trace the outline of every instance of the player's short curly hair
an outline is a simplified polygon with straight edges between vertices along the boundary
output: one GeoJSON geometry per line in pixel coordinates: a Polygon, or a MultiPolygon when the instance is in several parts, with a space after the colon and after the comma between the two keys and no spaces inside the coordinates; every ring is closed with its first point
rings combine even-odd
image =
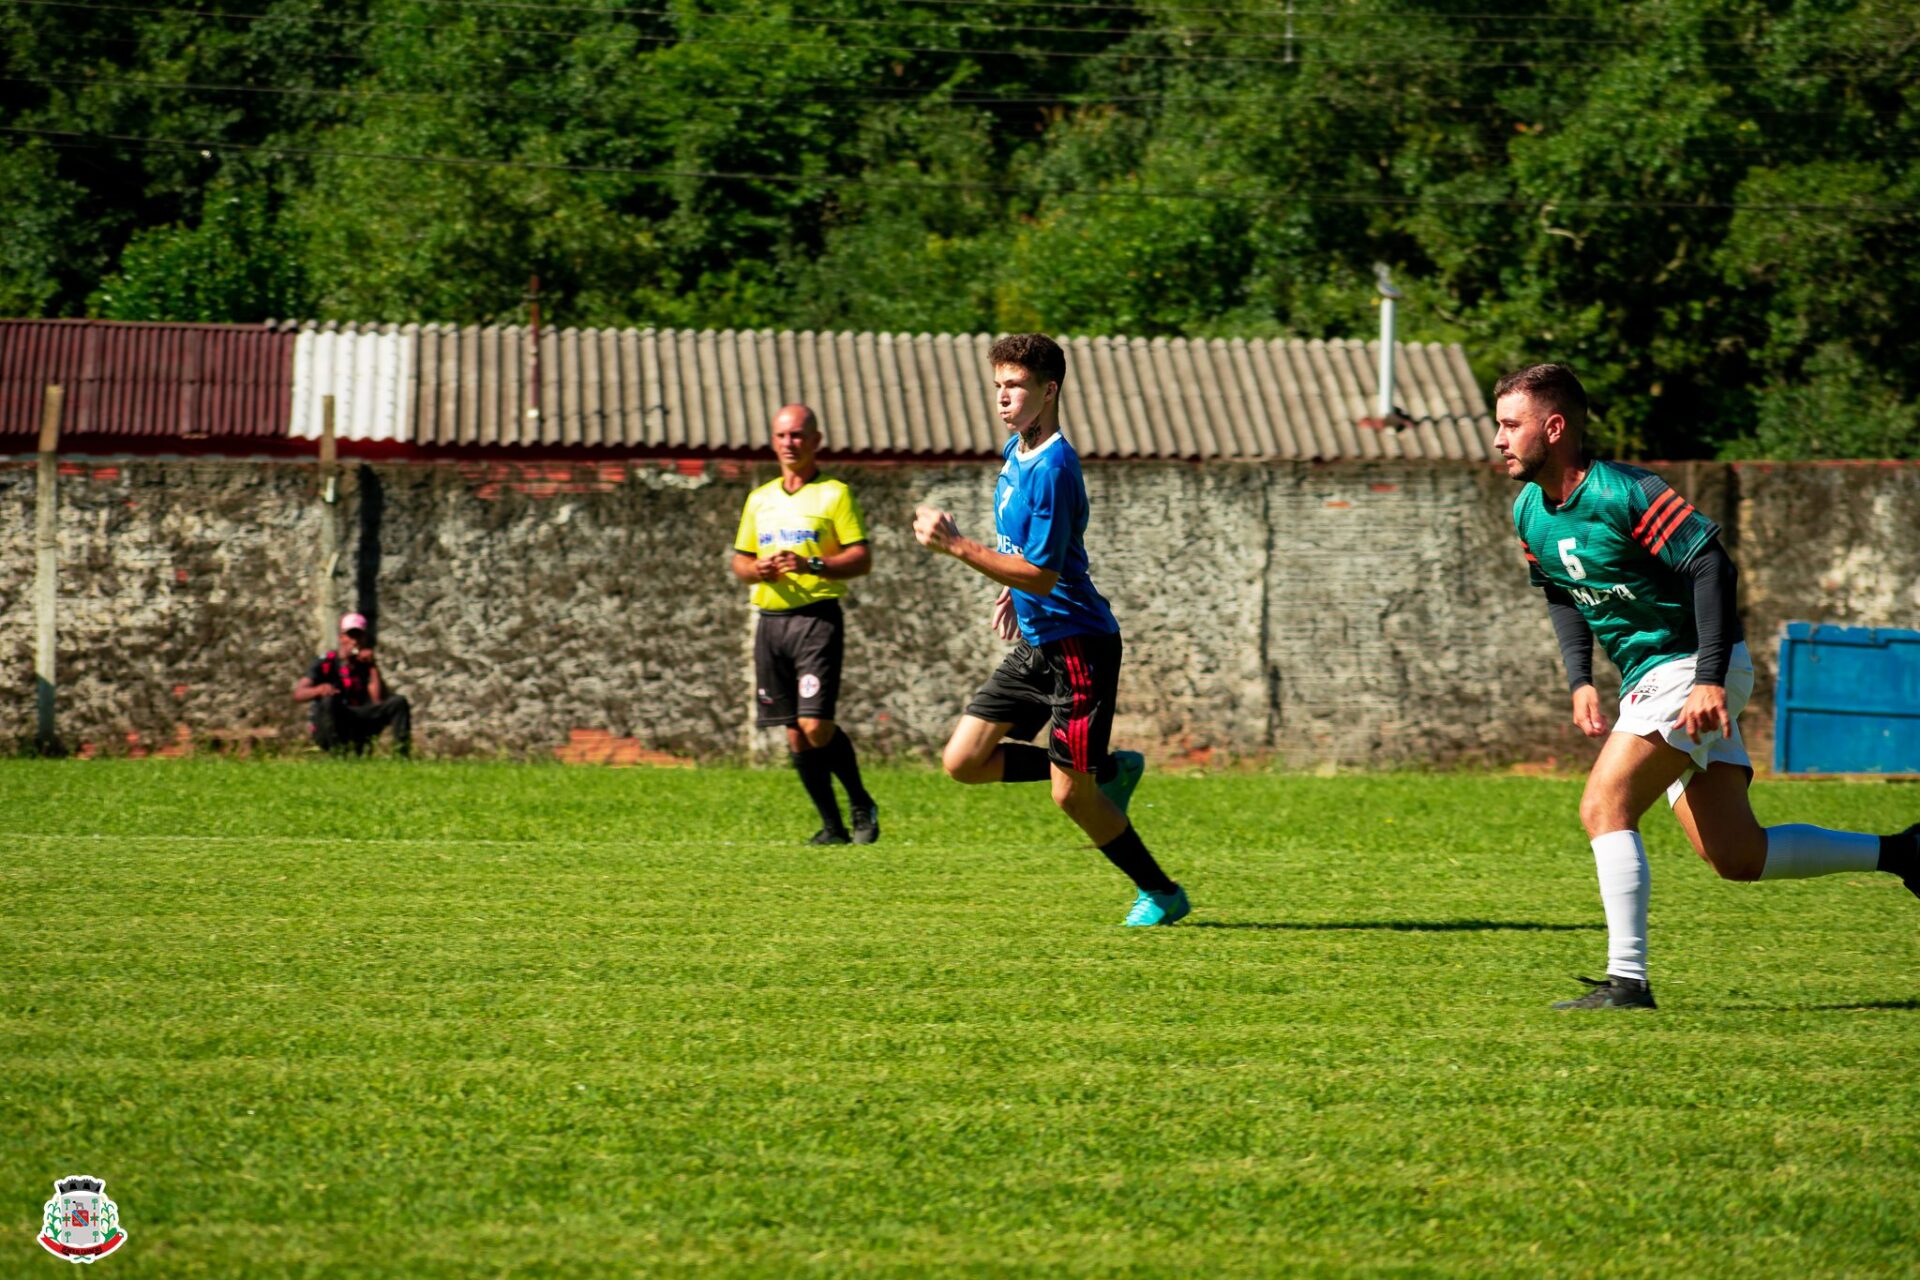
{"type": "Polygon", "coordinates": [[[1527,367],[1507,374],[1496,382],[1493,392],[1495,402],[1510,393],[1517,392],[1526,394],[1547,411],[1560,413],[1575,432],[1584,432],[1589,415],[1589,401],[1583,385],[1569,367],[1554,362],[1527,367]]]}
{"type": "Polygon", "coordinates": [[[1063,385],[1066,371],[1066,360],[1062,348],[1045,334],[1029,333],[1004,336],[993,344],[988,354],[991,365],[1016,365],[1045,380],[1063,385]]]}

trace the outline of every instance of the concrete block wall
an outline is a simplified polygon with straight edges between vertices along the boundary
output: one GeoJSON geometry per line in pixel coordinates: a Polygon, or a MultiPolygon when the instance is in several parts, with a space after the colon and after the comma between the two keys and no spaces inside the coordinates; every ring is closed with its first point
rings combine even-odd
{"type": "Polygon", "coordinates": [[[1756,666],[1755,710],[1743,720],[1756,759],[1770,759],[1779,637],[1784,622],[1796,620],[1855,626],[1920,629],[1920,464],[1798,464],[1741,463],[1734,468],[1735,512],[1743,621],[1756,666]]]}
{"type": "MultiPolygon", "coordinates": [[[[1094,575],[1121,617],[1129,649],[1115,738],[1163,757],[1208,763],[1267,758],[1292,767],[1416,767],[1472,761],[1584,763],[1593,747],[1570,728],[1555,646],[1537,593],[1529,592],[1508,517],[1514,487],[1496,472],[1460,465],[1382,462],[1334,465],[1089,464],[1094,575]]],[[[545,757],[586,740],[607,757],[778,758],[779,736],[752,731],[751,616],[725,565],[742,500],[770,465],[633,462],[531,464],[483,461],[346,467],[336,518],[343,532],[331,603],[372,614],[391,681],[414,699],[425,752],[545,757]]],[[[60,729],[69,746],[110,754],[219,742],[302,744],[305,718],[288,693],[310,659],[322,509],[310,463],[121,459],[68,461],[61,476],[60,729]]],[[[1764,689],[1743,724],[1759,753],[1770,745],[1772,637],[1787,618],[1920,626],[1920,468],[1681,464],[1670,478],[1723,525],[1743,572],[1744,607],[1764,689]]],[[[870,753],[931,759],[964,703],[1005,651],[986,625],[993,587],[911,541],[912,508],[923,500],[949,507],[970,533],[990,530],[992,463],[846,467],[872,526],[876,571],[853,585],[841,717],[870,753]]],[[[0,462],[0,742],[32,734],[33,465],[0,462]]]]}

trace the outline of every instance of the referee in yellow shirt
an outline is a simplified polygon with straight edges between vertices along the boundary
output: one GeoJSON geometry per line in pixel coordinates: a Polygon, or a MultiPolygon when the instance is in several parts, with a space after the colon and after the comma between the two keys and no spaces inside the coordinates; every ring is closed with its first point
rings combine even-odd
{"type": "Polygon", "coordinates": [[[822,438],[815,413],[805,405],[793,404],[778,410],[771,436],[782,474],[748,494],[735,542],[731,569],[738,580],[752,584],[751,603],[759,612],[754,643],[759,727],[784,726],[793,764],[823,823],[810,845],[869,844],[878,839],[877,805],[862,783],[853,743],[834,721],[843,649],[843,621],[839,598],[847,593],[846,581],[869,572],[871,557],[860,507],[843,481],[821,477],[814,460],[822,438]],[[833,785],[836,776],[847,792],[852,831],[842,821],[833,785]]]}

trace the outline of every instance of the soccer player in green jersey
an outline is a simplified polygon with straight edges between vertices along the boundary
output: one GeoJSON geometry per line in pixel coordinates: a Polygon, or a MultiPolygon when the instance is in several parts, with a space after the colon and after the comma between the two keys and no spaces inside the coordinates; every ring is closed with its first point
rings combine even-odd
{"type": "Polygon", "coordinates": [[[1582,385],[1566,366],[1545,363],[1508,374],[1495,385],[1496,446],[1509,476],[1524,485],[1513,509],[1532,584],[1543,590],[1568,673],[1574,722],[1587,736],[1607,739],[1589,776],[1579,813],[1593,847],[1609,936],[1608,977],[1580,997],[1555,1004],[1562,1009],[1655,1007],[1646,971],[1646,924],[1650,879],[1638,821],[1663,792],[1695,850],[1723,878],[1739,881],[1790,879],[1876,869],[1894,873],[1920,896],[1920,824],[1891,837],[1835,831],[1807,825],[1759,826],[1747,797],[1752,770],[1736,724],[1753,686],[1753,671],[1736,612],[1736,571],[1720,542],[1718,528],[1654,473],[1592,458],[1583,445],[1589,404],[1582,385]],[[1609,730],[1592,677],[1592,644],[1596,636],[1622,674],[1620,718],[1609,730]]]}

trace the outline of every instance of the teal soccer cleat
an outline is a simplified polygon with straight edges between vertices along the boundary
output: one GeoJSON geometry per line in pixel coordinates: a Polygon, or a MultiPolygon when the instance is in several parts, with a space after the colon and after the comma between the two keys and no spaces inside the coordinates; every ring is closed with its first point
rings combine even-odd
{"type": "Polygon", "coordinates": [[[1161,925],[1171,925],[1186,917],[1191,912],[1191,905],[1183,887],[1176,886],[1173,892],[1156,894],[1145,890],[1140,890],[1124,922],[1124,927],[1147,927],[1161,925]]]}
{"type": "Polygon", "coordinates": [[[1106,782],[1099,784],[1098,788],[1123,814],[1127,813],[1132,795],[1142,779],[1145,766],[1144,755],[1135,751],[1118,751],[1113,753],[1117,768],[1114,776],[1106,782]]]}

